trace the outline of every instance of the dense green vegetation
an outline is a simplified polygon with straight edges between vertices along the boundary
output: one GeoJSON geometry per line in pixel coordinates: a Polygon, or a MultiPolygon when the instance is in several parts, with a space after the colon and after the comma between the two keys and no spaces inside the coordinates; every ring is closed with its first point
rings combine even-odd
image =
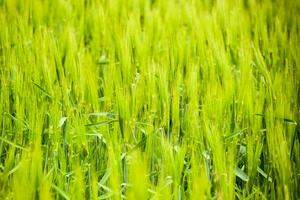
{"type": "Polygon", "coordinates": [[[201,0],[0,0],[0,199],[155,199],[300,199],[300,53],[300,2],[296,0],[201,0]]]}

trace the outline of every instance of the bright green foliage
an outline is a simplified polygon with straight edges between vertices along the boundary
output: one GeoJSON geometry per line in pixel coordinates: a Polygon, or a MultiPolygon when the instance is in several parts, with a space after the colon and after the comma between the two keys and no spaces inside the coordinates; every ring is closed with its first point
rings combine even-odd
{"type": "Polygon", "coordinates": [[[300,1],[295,0],[104,0],[0,0],[0,199],[146,199],[300,199],[300,194],[300,22],[300,1]]]}

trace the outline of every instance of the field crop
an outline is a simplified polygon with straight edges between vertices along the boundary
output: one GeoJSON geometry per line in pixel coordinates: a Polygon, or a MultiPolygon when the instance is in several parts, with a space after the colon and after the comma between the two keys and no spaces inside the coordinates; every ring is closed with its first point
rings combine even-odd
{"type": "Polygon", "coordinates": [[[156,200],[207,199],[225,200],[236,199],[300,199],[300,0],[0,0],[0,199],[30,200],[35,199],[119,199],[156,200]]]}

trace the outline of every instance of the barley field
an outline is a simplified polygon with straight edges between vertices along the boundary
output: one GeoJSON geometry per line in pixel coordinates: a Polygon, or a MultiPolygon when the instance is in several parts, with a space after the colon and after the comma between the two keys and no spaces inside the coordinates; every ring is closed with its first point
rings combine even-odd
{"type": "Polygon", "coordinates": [[[163,200],[206,199],[218,200],[245,199],[300,200],[300,0],[0,0],[0,199],[32,200],[64,199],[68,200],[93,199],[163,200]]]}

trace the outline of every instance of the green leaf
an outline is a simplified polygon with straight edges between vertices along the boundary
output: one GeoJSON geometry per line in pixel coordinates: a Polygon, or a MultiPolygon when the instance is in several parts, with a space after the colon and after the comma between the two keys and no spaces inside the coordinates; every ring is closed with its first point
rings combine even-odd
{"type": "Polygon", "coordinates": [[[69,200],[70,200],[70,198],[67,193],[57,186],[53,184],[52,185],[52,186],[64,199],[69,200]]]}
{"type": "Polygon", "coordinates": [[[117,120],[108,120],[110,121],[105,121],[93,123],[88,124],[84,125],[88,127],[93,126],[100,126],[109,124],[119,121],[117,120]]]}
{"type": "Polygon", "coordinates": [[[259,173],[260,174],[270,182],[272,182],[272,178],[265,173],[260,167],[257,167],[257,170],[259,173]]]}
{"type": "Polygon", "coordinates": [[[67,119],[67,117],[62,117],[59,122],[59,127],[62,127],[65,123],[67,119]]]}
{"type": "Polygon", "coordinates": [[[240,178],[242,180],[246,182],[250,181],[249,180],[249,178],[247,174],[239,168],[237,168],[239,167],[235,168],[234,173],[235,171],[236,176],[240,178]]]}

